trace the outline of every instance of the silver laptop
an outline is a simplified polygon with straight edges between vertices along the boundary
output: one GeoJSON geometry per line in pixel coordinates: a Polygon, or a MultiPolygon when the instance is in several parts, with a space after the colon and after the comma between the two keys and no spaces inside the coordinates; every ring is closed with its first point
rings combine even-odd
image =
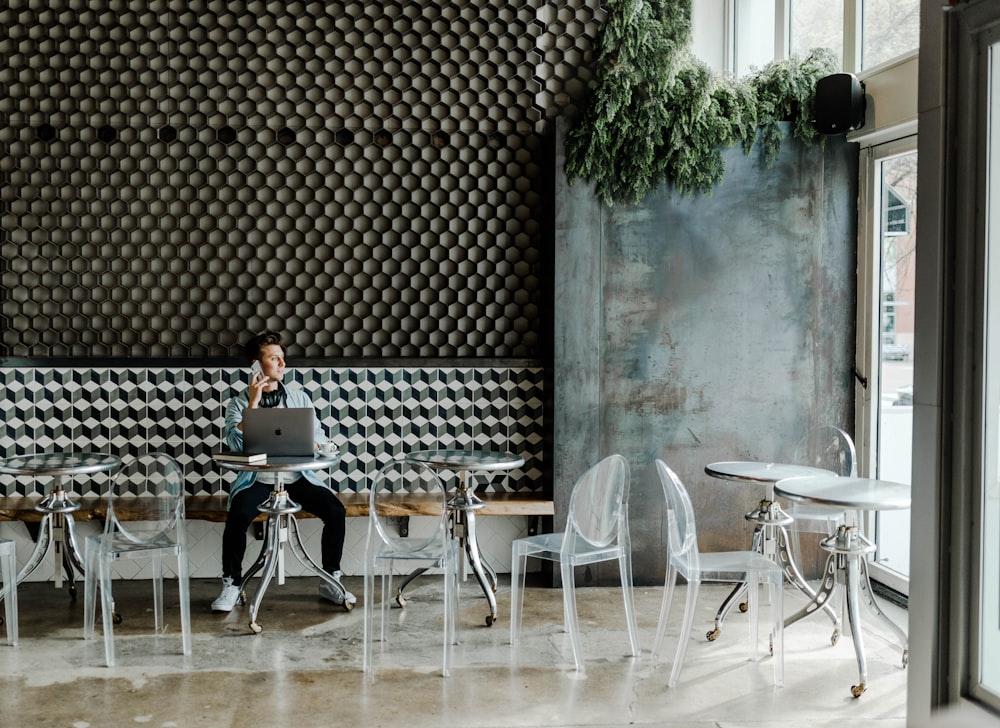
{"type": "Polygon", "coordinates": [[[314,410],[310,408],[276,408],[257,408],[245,410],[243,414],[243,436],[245,452],[262,452],[270,456],[314,456],[314,410]]]}

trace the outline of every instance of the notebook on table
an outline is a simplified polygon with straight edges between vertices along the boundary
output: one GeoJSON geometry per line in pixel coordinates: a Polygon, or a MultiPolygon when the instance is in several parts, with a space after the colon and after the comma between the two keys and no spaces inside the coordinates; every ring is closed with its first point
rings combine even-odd
{"type": "Polygon", "coordinates": [[[243,430],[244,452],[253,453],[264,453],[268,456],[292,456],[311,457],[315,456],[314,443],[314,410],[310,408],[285,408],[278,407],[246,409],[243,414],[243,430]]]}

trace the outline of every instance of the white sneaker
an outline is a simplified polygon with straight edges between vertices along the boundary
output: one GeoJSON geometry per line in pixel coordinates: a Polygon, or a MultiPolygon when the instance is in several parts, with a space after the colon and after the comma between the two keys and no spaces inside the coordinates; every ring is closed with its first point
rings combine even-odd
{"type": "MultiPolygon", "coordinates": [[[[355,604],[357,600],[355,595],[343,588],[343,592],[339,591],[325,580],[320,579],[318,592],[320,598],[339,606],[343,605],[346,601],[351,605],[355,604]]],[[[332,576],[339,584],[342,577],[342,571],[335,571],[332,576]]]]}
{"type": "Polygon", "coordinates": [[[226,577],[222,579],[223,585],[221,594],[212,603],[211,608],[213,612],[231,612],[237,603],[243,603],[241,587],[235,585],[232,578],[226,577]]]}

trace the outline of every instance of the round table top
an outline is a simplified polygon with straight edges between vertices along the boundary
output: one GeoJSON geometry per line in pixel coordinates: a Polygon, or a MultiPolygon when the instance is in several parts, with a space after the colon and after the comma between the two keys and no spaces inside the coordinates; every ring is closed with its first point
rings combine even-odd
{"type": "Polygon", "coordinates": [[[772,484],[787,478],[812,476],[837,477],[836,473],[825,469],[795,464],[749,461],[725,461],[712,463],[705,467],[705,472],[710,476],[726,480],[741,481],[764,484],[772,484]]]}
{"type": "Polygon", "coordinates": [[[776,494],[797,502],[850,508],[861,510],[902,510],[910,508],[911,500],[911,486],[900,483],[876,479],[845,477],[794,477],[777,482],[774,487],[776,494]]]}
{"type": "Polygon", "coordinates": [[[265,462],[249,463],[215,460],[217,464],[228,469],[236,471],[265,472],[297,472],[332,468],[340,463],[341,457],[339,453],[332,457],[317,456],[313,457],[303,456],[269,456],[265,462]]]}
{"type": "Polygon", "coordinates": [[[420,463],[441,469],[489,471],[514,469],[521,466],[525,463],[523,458],[512,453],[506,452],[471,450],[427,450],[410,452],[405,455],[405,461],[420,463]]]}
{"type": "Polygon", "coordinates": [[[40,453],[6,458],[0,461],[0,473],[9,475],[54,476],[89,474],[113,470],[119,468],[122,463],[120,458],[109,454],[96,452],[64,453],[40,453]]]}

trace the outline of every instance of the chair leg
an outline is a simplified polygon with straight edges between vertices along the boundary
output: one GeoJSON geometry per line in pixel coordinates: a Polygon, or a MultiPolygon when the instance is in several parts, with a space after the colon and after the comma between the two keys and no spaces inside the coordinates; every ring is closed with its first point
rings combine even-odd
{"type": "Polygon", "coordinates": [[[152,569],[152,580],[154,603],[154,629],[157,634],[163,633],[165,629],[165,624],[163,610],[164,595],[163,592],[162,557],[157,551],[151,554],[150,560],[152,569]]]}
{"type": "Polygon", "coordinates": [[[85,561],[86,565],[85,574],[84,603],[84,639],[93,639],[95,629],[97,592],[99,584],[99,569],[97,561],[97,544],[89,537],[85,543],[85,561]]]}
{"type": "Polygon", "coordinates": [[[179,591],[182,639],[182,653],[189,656],[192,652],[192,642],[190,609],[189,564],[186,550],[181,549],[178,554],[178,587],[179,591]]]}
{"type": "Polygon", "coordinates": [[[676,580],[678,575],[676,568],[668,565],[658,622],[657,630],[652,651],[652,655],[654,662],[658,660],[661,650],[671,608],[672,599],[676,584],[676,580]]]}
{"type": "Polygon", "coordinates": [[[680,635],[678,641],[678,646],[668,683],[669,688],[678,685],[679,677],[690,639],[697,603],[700,582],[696,580],[690,580],[687,585],[687,593],[685,601],[685,608],[680,635]]]}
{"type": "Polygon", "coordinates": [[[525,582],[527,557],[518,547],[515,542],[512,552],[511,595],[510,618],[510,641],[512,646],[518,646],[521,631],[523,602],[525,582]]]}
{"type": "MultiPolygon", "coordinates": [[[[366,563],[364,575],[364,612],[363,635],[363,671],[371,675],[373,671],[374,614],[374,573],[375,565],[371,563],[366,563]]],[[[386,598],[383,591],[382,599],[386,598]]]]}
{"type": "Polygon", "coordinates": [[[748,585],[749,639],[749,661],[756,661],[758,657],[759,633],[759,619],[760,615],[759,608],[759,598],[761,583],[761,576],[760,572],[752,573],[747,573],[748,585]]]}
{"type": "Polygon", "coordinates": [[[112,592],[111,569],[111,560],[103,555],[98,556],[99,566],[99,586],[101,593],[102,616],[106,662],[108,667],[113,667],[115,663],[115,655],[113,625],[114,602],[112,592]]]}
{"type": "Polygon", "coordinates": [[[17,568],[15,548],[13,542],[9,542],[0,547],[2,554],[2,563],[0,563],[0,577],[3,587],[0,591],[0,599],[4,601],[6,631],[8,644],[13,646],[18,644],[18,615],[17,592],[17,568]]]}
{"type": "MultiPolygon", "coordinates": [[[[455,597],[454,590],[455,586],[452,580],[452,572],[457,570],[457,563],[452,563],[452,560],[446,560],[443,565],[444,591],[444,624],[442,670],[442,677],[448,677],[450,673],[450,661],[451,645],[455,629],[454,618],[455,620],[454,605],[455,597]]],[[[457,558],[453,561],[457,562],[457,558]]]]}
{"type": "Polygon", "coordinates": [[[639,643],[635,609],[631,557],[630,553],[626,552],[619,557],[619,562],[626,620],[632,656],[637,657],[641,655],[639,643]]]}
{"type": "Polygon", "coordinates": [[[583,673],[585,669],[580,641],[576,599],[574,567],[566,561],[562,561],[561,568],[563,595],[565,629],[569,634],[573,651],[576,670],[583,673]]]}
{"type": "Polygon", "coordinates": [[[783,633],[784,629],[783,602],[784,593],[783,582],[783,575],[779,573],[772,576],[770,581],[771,597],[772,628],[771,639],[771,649],[774,661],[774,684],[779,687],[783,686],[784,648],[783,633]]]}

